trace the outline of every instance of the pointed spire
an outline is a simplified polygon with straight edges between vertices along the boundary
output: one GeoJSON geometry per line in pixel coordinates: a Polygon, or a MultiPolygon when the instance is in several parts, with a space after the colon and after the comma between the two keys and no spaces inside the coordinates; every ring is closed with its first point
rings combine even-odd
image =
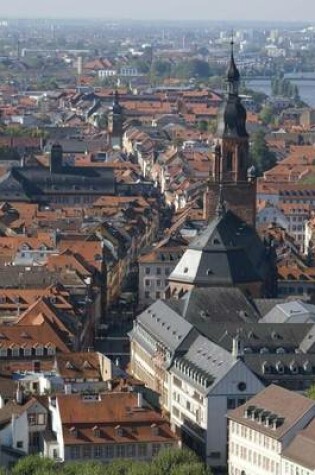
{"type": "Polygon", "coordinates": [[[240,74],[236,66],[234,58],[234,40],[233,31],[232,33],[232,38],[230,43],[231,47],[231,52],[230,61],[227,73],[227,81],[234,84],[239,82],[240,78],[240,74]]]}
{"type": "Polygon", "coordinates": [[[225,203],[223,199],[223,186],[221,181],[219,188],[219,196],[218,203],[216,209],[216,214],[218,217],[223,216],[226,212],[226,208],[225,203]]]}

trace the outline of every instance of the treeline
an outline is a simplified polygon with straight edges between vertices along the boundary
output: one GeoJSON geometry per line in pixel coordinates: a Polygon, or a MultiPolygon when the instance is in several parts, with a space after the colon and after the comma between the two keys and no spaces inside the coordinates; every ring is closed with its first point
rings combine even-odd
{"type": "Polygon", "coordinates": [[[299,93],[299,91],[297,85],[291,83],[290,80],[280,76],[275,76],[277,77],[272,78],[271,83],[272,95],[275,96],[281,96],[289,98],[291,98],[297,101],[300,100],[299,93]]]}
{"type": "Polygon", "coordinates": [[[211,475],[211,471],[203,464],[193,452],[187,450],[173,449],[168,449],[160,452],[151,462],[140,462],[129,460],[118,460],[107,464],[103,464],[95,462],[78,462],[59,464],[52,460],[47,458],[43,458],[38,455],[32,455],[22,459],[9,471],[0,468],[0,475],[149,475],[211,475]]]}

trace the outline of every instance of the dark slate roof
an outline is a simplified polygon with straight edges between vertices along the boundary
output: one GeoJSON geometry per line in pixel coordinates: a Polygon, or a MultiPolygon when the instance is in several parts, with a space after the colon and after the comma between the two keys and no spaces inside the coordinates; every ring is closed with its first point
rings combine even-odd
{"type": "Polygon", "coordinates": [[[193,240],[170,276],[170,281],[189,283],[199,286],[222,286],[250,282],[261,282],[265,280],[269,270],[269,261],[265,246],[254,229],[229,210],[214,218],[203,232],[193,240]]]}
{"type": "Polygon", "coordinates": [[[259,318],[259,314],[255,310],[250,302],[241,290],[237,288],[212,287],[204,289],[193,289],[184,296],[182,300],[182,314],[184,318],[194,325],[199,325],[195,322],[201,321],[201,325],[210,323],[231,322],[242,324],[245,322],[257,322],[259,318]]]}
{"type": "Polygon", "coordinates": [[[30,167],[21,168],[13,168],[4,176],[0,180],[0,199],[5,200],[16,199],[28,201],[37,197],[49,194],[64,194],[83,193],[101,195],[108,194],[110,195],[115,193],[115,180],[113,168],[73,167],[64,166],[59,173],[51,173],[49,168],[35,167],[30,167]]]}
{"type": "Polygon", "coordinates": [[[305,354],[301,353],[299,354],[247,354],[243,356],[243,361],[256,375],[266,383],[275,381],[276,379],[282,385],[299,390],[302,388],[298,386],[294,386],[294,382],[298,384],[301,380],[314,382],[315,376],[315,354],[305,354]]]}
{"type": "Polygon", "coordinates": [[[310,334],[315,334],[315,326],[311,324],[267,324],[227,322],[209,324],[201,319],[195,319],[193,324],[198,331],[211,340],[228,350],[232,352],[233,341],[233,337],[238,334],[243,345],[245,353],[249,352],[265,354],[281,352],[283,348],[288,353],[295,353],[295,351],[302,351],[301,347],[308,338],[310,334]]]}
{"type": "Polygon", "coordinates": [[[263,298],[256,298],[258,299],[253,299],[253,303],[256,309],[262,317],[263,317],[273,309],[276,305],[281,304],[286,302],[287,300],[283,298],[269,298],[271,299],[263,298]]]}
{"type": "Polygon", "coordinates": [[[192,325],[187,322],[164,301],[158,300],[137,317],[137,323],[143,326],[147,332],[154,336],[159,341],[172,351],[174,351],[182,345],[186,338],[193,329],[192,325]]]}

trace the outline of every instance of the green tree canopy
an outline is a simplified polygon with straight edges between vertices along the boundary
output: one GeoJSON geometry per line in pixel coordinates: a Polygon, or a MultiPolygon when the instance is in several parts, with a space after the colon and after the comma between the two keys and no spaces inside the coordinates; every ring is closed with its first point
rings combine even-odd
{"type": "Polygon", "coordinates": [[[265,132],[262,130],[258,130],[253,136],[251,147],[251,155],[254,166],[255,165],[258,175],[262,175],[264,171],[268,170],[273,167],[276,163],[276,158],[275,154],[271,151],[269,149],[265,139],[265,132]]]}
{"type": "Polygon", "coordinates": [[[116,460],[107,464],[92,462],[68,462],[64,464],[56,464],[53,460],[34,455],[23,458],[13,468],[10,475],[149,475],[211,475],[211,471],[202,463],[194,453],[188,450],[174,449],[168,449],[160,452],[152,461],[146,462],[126,460],[116,460]]]}
{"type": "Polygon", "coordinates": [[[55,462],[50,459],[41,457],[38,455],[30,455],[30,456],[20,459],[17,463],[13,468],[11,472],[12,475],[41,475],[46,472],[52,471],[55,466],[55,462]]]}
{"type": "Polygon", "coordinates": [[[177,64],[175,68],[175,76],[182,78],[187,79],[195,77],[200,78],[208,78],[211,74],[209,63],[205,61],[196,59],[189,60],[183,61],[177,64]]]}

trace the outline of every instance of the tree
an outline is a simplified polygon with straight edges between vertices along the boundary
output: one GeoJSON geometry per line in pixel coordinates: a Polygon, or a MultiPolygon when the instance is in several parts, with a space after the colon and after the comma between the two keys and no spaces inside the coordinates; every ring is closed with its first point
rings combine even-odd
{"type": "MultiPolygon", "coordinates": [[[[152,464],[154,468],[158,469],[158,473],[164,474],[168,474],[177,475],[177,472],[180,467],[198,464],[199,465],[203,466],[195,453],[186,449],[167,449],[158,453],[158,455],[153,459],[152,464]]],[[[196,471],[196,475],[198,475],[200,474],[196,471]]],[[[193,472],[192,471],[191,475],[195,475],[193,472]]]]}
{"type": "Polygon", "coordinates": [[[259,115],[260,120],[262,121],[264,125],[269,125],[273,123],[274,119],[274,115],[272,107],[271,107],[267,105],[265,106],[264,106],[259,115]]]}
{"type": "Polygon", "coordinates": [[[44,458],[37,455],[31,455],[21,459],[17,463],[13,468],[11,472],[12,475],[41,475],[45,473],[49,473],[55,471],[55,462],[48,458],[44,458]]]}
{"type": "Polygon", "coordinates": [[[251,146],[251,155],[254,166],[255,164],[256,170],[258,175],[262,175],[263,172],[275,166],[276,162],[276,157],[274,153],[270,151],[266,142],[265,138],[265,134],[263,130],[258,130],[253,136],[253,140],[251,146]]]}
{"type": "Polygon", "coordinates": [[[315,400],[315,385],[312,385],[308,390],[306,395],[311,399],[315,400]]]}
{"type": "Polygon", "coordinates": [[[189,79],[194,77],[203,78],[207,78],[211,75],[209,63],[205,61],[197,59],[193,59],[191,60],[183,61],[178,63],[175,68],[175,75],[180,78],[189,79]]]}

